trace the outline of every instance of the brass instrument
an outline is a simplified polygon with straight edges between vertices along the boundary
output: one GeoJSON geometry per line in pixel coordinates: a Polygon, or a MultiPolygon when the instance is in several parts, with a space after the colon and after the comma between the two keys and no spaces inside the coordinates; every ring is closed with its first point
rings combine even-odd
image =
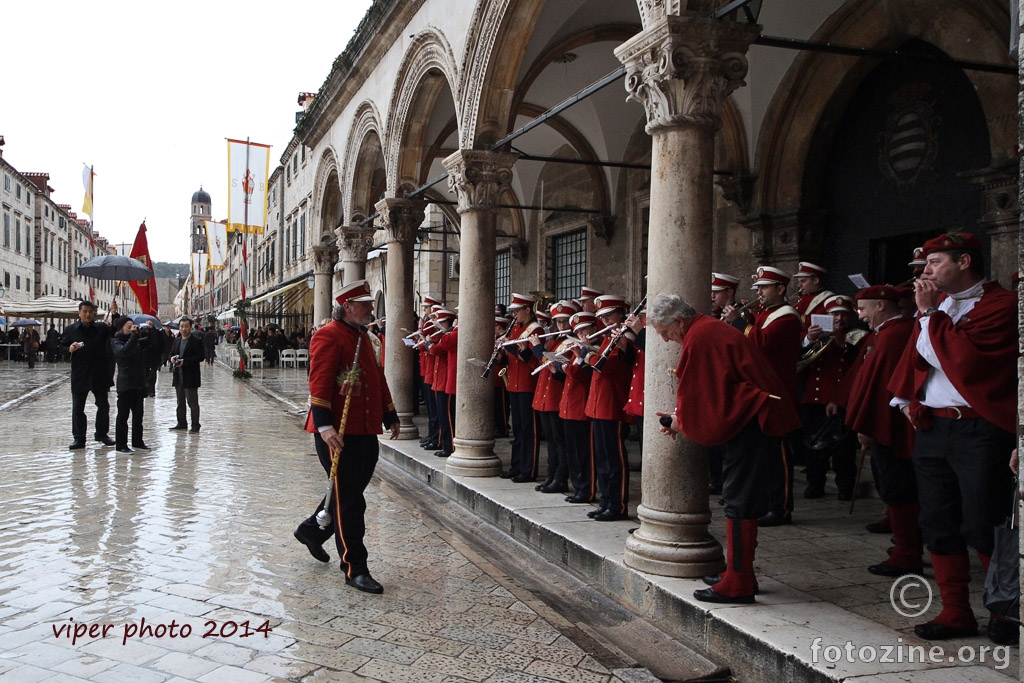
{"type": "MultiPolygon", "coordinates": [[[[733,312],[737,314],[741,314],[749,308],[750,308],[761,303],[760,299],[755,297],[755,298],[748,302],[744,303],[737,307],[738,306],[733,305],[733,312]]],[[[724,320],[724,311],[719,318],[724,320]]]]}
{"type": "Polygon", "coordinates": [[[833,339],[829,333],[825,332],[804,351],[797,363],[797,371],[800,372],[810,366],[827,350],[833,339]]]}

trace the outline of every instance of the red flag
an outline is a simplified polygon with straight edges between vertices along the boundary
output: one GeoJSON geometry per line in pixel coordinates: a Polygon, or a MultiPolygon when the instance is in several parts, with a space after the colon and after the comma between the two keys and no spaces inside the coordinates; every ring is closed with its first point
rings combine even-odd
{"type": "MultiPolygon", "coordinates": [[[[146,314],[156,316],[158,312],[158,295],[155,277],[151,279],[128,282],[139,303],[141,311],[146,314]]],[[[146,226],[144,221],[140,226],[129,257],[137,259],[148,267],[153,268],[149,252],[146,234],[146,226]]]]}

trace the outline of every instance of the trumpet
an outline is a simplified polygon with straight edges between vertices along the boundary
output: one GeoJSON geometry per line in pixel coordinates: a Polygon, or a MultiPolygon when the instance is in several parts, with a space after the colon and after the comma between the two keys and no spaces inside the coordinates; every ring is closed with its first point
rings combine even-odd
{"type": "MultiPolygon", "coordinates": [[[[733,312],[737,314],[741,314],[749,308],[750,308],[761,303],[760,298],[755,298],[751,300],[738,306],[733,305],[733,312]]],[[[725,314],[724,313],[719,317],[724,320],[725,314]]]]}

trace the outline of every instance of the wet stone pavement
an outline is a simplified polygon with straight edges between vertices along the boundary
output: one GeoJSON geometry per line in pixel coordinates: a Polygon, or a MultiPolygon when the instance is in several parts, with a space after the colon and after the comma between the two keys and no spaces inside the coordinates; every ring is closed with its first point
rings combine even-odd
{"type": "MultiPolygon", "coordinates": [[[[91,441],[85,450],[69,451],[71,400],[66,365],[36,367],[0,361],[0,681],[40,681],[404,681],[565,682],[655,681],[643,668],[611,671],[563,634],[559,618],[515,586],[483,558],[456,543],[433,521],[376,476],[368,491],[367,541],[372,574],[386,587],[383,596],[367,595],[345,586],[336,562],[319,564],[291,537],[296,524],[313,509],[327,482],[298,419],[301,406],[262,399],[220,367],[203,367],[202,430],[198,435],[173,431],[175,401],[168,373],[160,373],[156,399],[146,400],[145,440],[154,450],[125,455],[91,441]]],[[[91,437],[94,407],[87,407],[91,437]]]]}

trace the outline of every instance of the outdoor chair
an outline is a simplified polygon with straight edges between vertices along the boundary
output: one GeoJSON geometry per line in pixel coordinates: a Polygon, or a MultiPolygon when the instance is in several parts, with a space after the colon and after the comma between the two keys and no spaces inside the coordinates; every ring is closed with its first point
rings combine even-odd
{"type": "Polygon", "coordinates": [[[292,349],[284,349],[280,351],[279,359],[281,367],[286,367],[290,365],[292,368],[297,367],[297,362],[296,351],[292,349]]]}
{"type": "Polygon", "coordinates": [[[249,351],[250,358],[249,359],[249,366],[255,368],[258,364],[259,368],[263,368],[264,356],[264,351],[261,349],[253,349],[249,351]]]}
{"type": "Polygon", "coordinates": [[[306,367],[308,363],[308,349],[299,349],[295,351],[295,360],[296,364],[301,366],[306,367]]]}

